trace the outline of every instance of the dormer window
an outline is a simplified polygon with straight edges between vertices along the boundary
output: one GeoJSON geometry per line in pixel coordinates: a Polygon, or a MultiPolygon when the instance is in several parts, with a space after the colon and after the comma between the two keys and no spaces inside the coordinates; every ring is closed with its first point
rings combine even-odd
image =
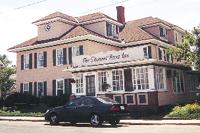
{"type": "Polygon", "coordinates": [[[119,30],[118,26],[107,22],[106,24],[107,36],[116,36],[117,35],[119,30]]]}
{"type": "Polygon", "coordinates": [[[167,32],[166,28],[160,27],[160,37],[162,37],[166,38],[167,36],[167,32]]]}

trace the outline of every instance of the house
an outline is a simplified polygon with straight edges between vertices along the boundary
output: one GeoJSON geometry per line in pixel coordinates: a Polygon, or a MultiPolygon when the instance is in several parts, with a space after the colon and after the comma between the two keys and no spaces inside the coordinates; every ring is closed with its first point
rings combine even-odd
{"type": "Polygon", "coordinates": [[[66,93],[78,96],[86,95],[95,96],[102,95],[107,96],[121,103],[127,103],[131,108],[156,110],[160,106],[191,101],[195,99],[195,93],[193,93],[195,85],[199,83],[198,74],[193,72],[190,66],[186,65],[183,61],[176,60],[172,55],[168,54],[166,49],[170,47],[174,47],[177,43],[181,43],[185,31],[181,28],[175,25],[161,19],[152,17],[148,17],[136,20],[125,22],[124,7],[118,5],[117,10],[117,20],[114,19],[102,13],[94,13],[78,17],[74,17],[58,12],[51,14],[32,23],[38,26],[38,35],[35,37],[11,48],[8,51],[17,53],[17,75],[16,82],[17,90],[23,93],[27,93],[38,96],[42,96],[49,95],[58,96],[66,93]]]}

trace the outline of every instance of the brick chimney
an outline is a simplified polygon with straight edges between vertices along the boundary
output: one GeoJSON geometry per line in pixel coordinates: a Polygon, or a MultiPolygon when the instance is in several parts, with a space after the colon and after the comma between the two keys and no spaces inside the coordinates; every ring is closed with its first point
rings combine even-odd
{"type": "Polygon", "coordinates": [[[118,6],[116,7],[117,11],[117,21],[123,24],[125,23],[125,18],[124,11],[124,7],[122,6],[118,6]]]}

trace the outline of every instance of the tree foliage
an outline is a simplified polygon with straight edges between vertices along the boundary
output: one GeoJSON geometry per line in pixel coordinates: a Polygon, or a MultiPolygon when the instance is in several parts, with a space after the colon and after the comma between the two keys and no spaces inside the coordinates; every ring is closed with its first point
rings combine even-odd
{"type": "Polygon", "coordinates": [[[184,35],[182,43],[176,44],[176,47],[170,48],[168,49],[168,53],[173,55],[176,60],[179,61],[184,60],[186,64],[191,65],[195,65],[200,71],[200,29],[198,26],[197,28],[193,28],[195,29],[191,32],[193,33],[186,32],[186,34],[184,35]]]}
{"type": "Polygon", "coordinates": [[[5,97],[7,92],[10,90],[13,85],[14,85],[15,81],[15,80],[11,78],[10,79],[11,75],[15,74],[16,70],[16,68],[12,66],[11,65],[11,61],[9,61],[6,55],[0,55],[0,64],[1,62],[0,71],[0,86],[1,94],[4,98],[5,97]]]}

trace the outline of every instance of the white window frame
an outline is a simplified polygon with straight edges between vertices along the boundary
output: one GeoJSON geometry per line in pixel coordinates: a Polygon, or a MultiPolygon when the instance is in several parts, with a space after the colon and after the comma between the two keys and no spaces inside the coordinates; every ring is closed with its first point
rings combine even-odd
{"type": "Polygon", "coordinates": [[[172,78],[173,76],[172,81],[172,85],[174,94],[184,94],[185,92],[185,84],[183,71],[180,70],[172,70],[172,76],[173,74],[172,78]],[[177,81],[176,82],[176,88],[174,88],[174,71],[178,74],[179,82],[177,83],[177,81]],[[178,86],[182,85],[180,84],[183,83],[183,92],[181,88],[180,88],[180,92],[178,92],[178,88],[177,85],[178,84],[180,85],[178,86]],[[181,82],[181,74],[182,76],[182,80],[183,82],[181,82]]]}
{"type": "Polygon", "coordinates": [[[24,54],[24,60],[23,58],[24,62],[24,69],[29,69],[29,64],[30,66],[29,61],[30,63],[29,59],[30,60],[29,58],[29,54],[24,54]]]}
{"type": "Polygon", "coordinates": [[[56,64],[57,66],[62,65],[63,65],[63,55],[64,57],[63,53],[63,49],[56,49],[56,64]],[[60,51],[62,55],[58,55],[58,51],[60,51]],[[59,58],[58,59],[58,57],[59,57],[59,58]],[[59,61],[59,59],[60,59],[60,60],[59,61]]]}
{"type": "Polygon", "coordinates": [[[167,29],[165,28],[160,26],[160,37],[163,38],[167,38],[167,29]],[[163,35],[161,35],[161,28],[163,31],[163,35]]]}
{"type": "Polygon", "coordinates": [[[124,70],[122,69],[114,69],[111,71],[112,75],[112,91],[116,92],[120,92],[124,91],[124,70]],[[121,71],[122,73],[121,77],[122,75],[122,77],[120,81],[120,79],[119,79],[118,83],[119,82],[119,84],[121,84],[120,86],[122,87],[120,90],[120,87],[118,91],[118,89],[116,90],[114,90],[114,88],[113,81],[117,81],[117,80],[113,80],[113,71],[121,71]],[[120,82],[122,80],[122,84],[120,83],[120,82]]]}
{"type": "Polygon", "coordinates": [[[142,94],[141,92],[141,94],[137,94],[137,104],[140,105],[148,105],[148,94],[146,93],[142,94]],[[146,103],[140,103],[139,95],[140,97],[140,95],[144,95],[146,99],[146,103]]]}
{"type": "Polygon", "coordinates": [[[83,74],[78,74],[76,77],[75,82],[76,90],[76,94],[83,94],[84,92],[83,78],[83,74]]]}
{"type": "Polygon", "coordinates": [[[120,96],[121,98],[121,103],[122,105],[124,101],[123,100],[123,96],[121,95],[113,95],[113,100],[117,101],[116,100],[115,97],[116,97],[120,96]]]}
{"type": "Polygon", "coordinates": [[[78,46],[73,46],[72,49],[72,57],[79,56],[80,56],[80,47],[78,46]]]}
{"type": "Polygon", "coordinates": [[[37,52],[37,68],[43,68],[44,66],[44,53],[43,52],[39,52],[38,54],[37,52]],[[41,55],[41,56],[40,57],[40,55],[41,55]],[[42,62],[42,63],[41,64],[41,62],[42,62]]]}
{"type": "Polygon", "coordinates": [[[125,104],[130,105],[136,105],[136,99],[135,94],[124,94],[125,102],[125,104]],[[133,98],[133,103],[128,103],[127,100],[127,96],[132,96],[133,98]]]}
{"type": "Polygon", "coordinates": [[[58,96],[58,92],[57,94],[58,90],[63,90],[63,94],[65,94],[65,90],[64,79],[56,79],[56,96],[58,96]],[[59,82],[62,81],[63,83],[63,89],[58,88],[58,82],[59,82]]]}
{"type": "Polygon", "coordinates": [[[107,72],[105,71],[99,71],[97,72],[98,78],[98,91],[101,92],[105,92],[107,91],[103,91],[103,84],[108,84],[108,83],[107,79],[108,81],[107,72]],[[105,75],[101,74],[104,73],[105,73],[105,75]],[[105,80],[105,81],[104,82],[104,80],[105,80]]]}
{"type": "Polygon", "coordinates": [[[26,83],[23,83],[23,93],[26,92],[28,93],[26,94],[28,94],[30,90],[29,87],[29,83],[28,82],[24,82],[26,83]],[[28,86],[25,91],[25,85],[27,85],[28,86]]]}
{"type": "MultiPolygon", "coordinates": [[[[117,26],[117,25],[107,22],[108,24],[108,26],[109,24],[111,28],[110,31],[111,29],[110,34],[111,35],[106,35],[110,37],[112,36],[116,36],[117,34],[117,29],[118,31],[117,26]]],[[[110,29],[107,27],[106,26],[106,30],[110,29]]],[[[107,32],[108,32],[109,31],[107,31],[107,32]]]]}
{"type": "Polygon", "coordinates": [[[166,85],[166,75],[165,68],[161,67],[157,67],[156,65],[155,70],[155,78],[156,82],[155,82],[157,90],[167,91],[165,90],[167,90],[166,85]],[[164,80],[162,81],[163,83],[163,88],[159,88],[161,87],[161,82],[159,81],[164,80]],[[162,73],[160,73],[160,71],[162,68],[162,73]]]}
{"type": "Polygon", "coordinates": [[[136,67],[132,68],[132,79],[133,89],[139,91],[149,90],[150,89],[149,74],[149,69],[146,65],[145,67],[136,67]],[[139,89],[138,88],[138,87],[139,85],[142,87],[139,89]],[[139,74],[137,71],[139,68],[139,74]],[[142,69],[143,73],[141,73],[141,69],[142,69]],[[139,83],[138,85],[138,80],[140,83],[140,84],[139,83]],[[144,70],[146,71],[144,74],[144,70]],[[144,90],[143,88],[144,85],[144,90]],[[143,80],[143,84],[142,82],[143,80]]]}
{"type": "Polygon", "coordinates": [[[44,81],[41,81],[37,82],[37,96],[39,96],[39,83],[42,83],[43,87],[42,89],[43,89],[41,94],[43,94],[40,96],[44,96],[44,81]]]}

